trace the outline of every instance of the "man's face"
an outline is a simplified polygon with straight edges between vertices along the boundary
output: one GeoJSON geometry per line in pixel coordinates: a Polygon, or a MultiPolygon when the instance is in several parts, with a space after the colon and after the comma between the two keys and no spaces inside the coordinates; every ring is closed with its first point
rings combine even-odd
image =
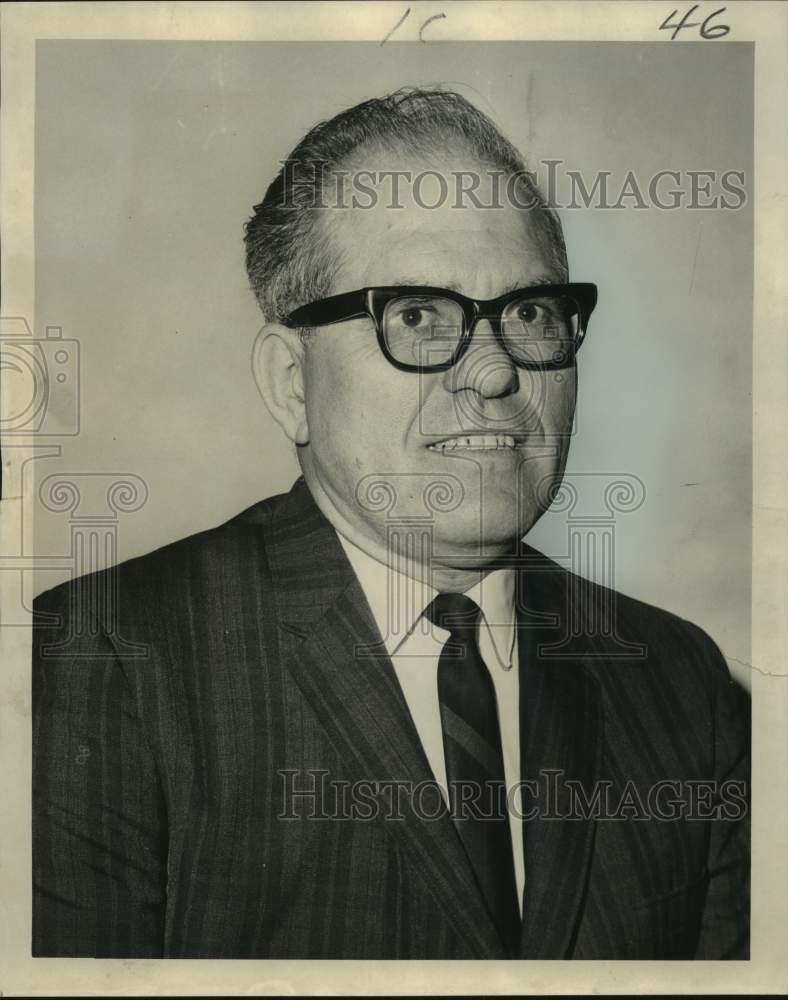
{"type": "MultiPolygon", "coordinates": [[[[484,320],[477,323],[469,350],[453,368],[442,372],[403,373],[388,362],[379,348],[372,319],[364,318],[316,328],[305,352],[303,375],[309,443],[301,448],[300,458],[307,482],[325,513],[358,544],[379,555],[397,520],[422,518],[432,534],[433,556],[448,566],[470,567],[476,558],[505,554],[545,510],[548,486],[563,473],[576,396],[576,370],[530,371],[515,367],[484,320]],[[437,447],[449,438],[449,447],[437,447]]],[[[476,299],[493,299],[515,288],[562,280],[550,263],[547,241],[535,217],[513,208],[452,207],[453,197],[437,210],[424,209],[403,194],[404,208],[393,209],[382,189],[376,209],[334,210],[328,223],[340,264],[332,294],[373,286],[417,284],[451,288],[476,299]]]]}

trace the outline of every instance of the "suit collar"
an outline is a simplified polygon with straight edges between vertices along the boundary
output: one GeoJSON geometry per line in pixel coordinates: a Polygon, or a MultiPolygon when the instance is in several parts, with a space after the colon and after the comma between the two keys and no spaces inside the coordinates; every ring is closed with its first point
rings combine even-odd
{"type": "MultiPolygon", "coordinates": [[[[384,636],[388,655],[393,656],[417,624],[425,609],[438,592],[435,588],[379,562],[337,532],[337,537],[362,587],[380,632],[384,636]],[[392,615],[392,609],[397,609],[397,615],[392,615]]],[[[478,604],[482,611],[480,628],[485,629],[500,668],[511,670],[515,636],[514,600],[515,582],[515,570],[510,567],[494,570],[465,593],[478,604]]],[[[449,632],[433,625],[442,641],[448,638],[449,632]]]]}
{"type": "Polygon", "coordinates": [[[355,582],[355,576],[331,526],[315,503],[303,478],[299,476],[289,493],[281,498],[268,528],[267,545],[272,575],[276,583],[274,593],[280,625],[289,631],[304,637],[345,590],[355,582]]]}

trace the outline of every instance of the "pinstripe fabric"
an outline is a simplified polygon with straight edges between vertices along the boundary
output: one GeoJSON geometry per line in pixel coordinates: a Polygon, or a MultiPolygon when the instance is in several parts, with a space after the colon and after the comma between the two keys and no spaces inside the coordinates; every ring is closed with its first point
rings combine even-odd
{"type": "MultiPolygon", "coordinates": [[[[33,954],[41,956],[355,958],[496,958],[505,955],[446,811],[430,822],[418,816],[407,796],[400,799],[401,819],[384,820],[387,801],[381,792],[373,819],[310,819],[322,781],[430,782],[430,770],[388,658],[359,651],[382,646],[371,613],[335,535],[300,480],[289,494],[265,501],[219,528],[196,535],[75,585],[60,586],[37,599],[34,638],[33,954]],[[107,621],[107,586],[117,585],[119,616],[107,621]],[[317,791],[294,800],[287,793],[288,787],[317,791]]],[[[646,658],[617,659],[614,636],[565,637],[567,620],[592,620],[610,593],[574,578],[529,548],[522,560],[527,602],[518,610],[521,681],[522,775],[537,781],[560,771],[592,799],[596,780],[645,796],[655,782],[746,778],[748,710],[711,641],[693,625],[617,594],[615,635],[646,646],[646,658]]],[[[526,882],[521,956],[527,958],[743,957],[747,951],[747,826],[742,821],[561,819],[566,788],[555,795],[555,818],[535,817],[525,821],[526,882]]],[[[442,805],[426,784],[422,807],[442,805]]]]}

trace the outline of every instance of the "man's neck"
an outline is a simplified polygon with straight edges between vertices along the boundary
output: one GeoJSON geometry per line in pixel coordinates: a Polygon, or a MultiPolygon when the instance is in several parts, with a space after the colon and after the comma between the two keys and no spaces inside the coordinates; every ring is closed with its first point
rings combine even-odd
{"type": "Polygon", "coordinates": [[[497,567],[496,560],[505,553],[490,554],[485,557],[441,554],[438,558],[432,558],[429,564],[421,563],[411,550],[392,549],[370,532],[365,532],[349,520],[329,498],[318,482],[310,482],[311,476],[305,475],[308,487],[317,506],[339,535],[378,562],[386,566],[390,566],[410,578],[422,582],[440,592],[465,593],[497,567]]]}

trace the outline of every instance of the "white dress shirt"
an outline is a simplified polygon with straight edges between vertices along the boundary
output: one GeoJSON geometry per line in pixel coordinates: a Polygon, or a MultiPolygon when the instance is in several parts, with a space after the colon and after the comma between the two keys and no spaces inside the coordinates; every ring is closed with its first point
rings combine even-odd
{"type": "MultiPolygon", "coordinates": [[[[422,613],[439,591],[376,561],[337,532],[340,541],[363,590],[389,655],[433,774],[448,801],[446,772],[437,683],[438,661],[449,632],[429,622],[422,613]]],[[[518,656],[516,638],[514,599],[515,578],[513,569],[493,570],[465,594],[481,607],[478,648],[494,682],[502,744],[506,785],[509,790],[519,782],[520,774],[518,656]]],[[[509,818],[518,900],[521,912],[524,881],[522,819],[510,809],[509,818]]]]}

